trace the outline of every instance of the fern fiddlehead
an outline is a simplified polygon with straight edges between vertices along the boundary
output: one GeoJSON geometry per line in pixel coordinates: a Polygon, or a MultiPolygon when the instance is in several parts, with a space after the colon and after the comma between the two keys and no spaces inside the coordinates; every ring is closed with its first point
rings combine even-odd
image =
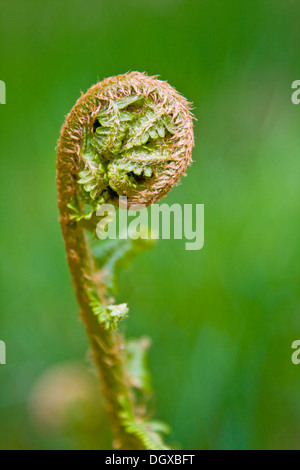
{"type": "Polygon", "coordinates": [[[104,203],[119,204],[119,197],[126,195],[129,207],[134,204],[150,205],[161,199],[178,181],[190,163],[193,144],[193,124],[188,102],[167,83],[137,72],[104,79],[92,87],[77,102],[66,119],[62,128],[57,150],[57,182],[60,219],[69,266],[82,318],[89,336],[92,354],[101,382],[115,438],[115,447],[122,449],[166,449],[160,434],[167,430],[162,423],[148,420],[147,398],[150,389],[148,374],[144,366],[148,344],[147,339],[126,343],[117,328],[119,321],[128,314],[127,304],[113,305],[115,279],[121,267],[137,253],[146,249],[152,242],[145,240],[117,240],[97,246],[90,235],[96,233],[97,209],[104,203]]]}

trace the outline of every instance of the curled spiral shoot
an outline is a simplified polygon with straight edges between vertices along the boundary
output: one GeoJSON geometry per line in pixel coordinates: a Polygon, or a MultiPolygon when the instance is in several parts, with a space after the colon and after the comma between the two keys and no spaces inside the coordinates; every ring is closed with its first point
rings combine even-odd
{"type": "Polygon", "coordinates": [[[119,321],[128,314],[127,304],[114,305],[113,295],[117,275],[124,263],[151,244],[148,240],[117,240],[100,248],[92,239],[89,233],[95,234],[97,220],[96,216],[97,210],[103,203],[119,204],[119,197],[126,196],[128,207],[134,204],[151,205],[165,196],[185,172],[191,161],[192,148],[194,144],[192,118],[189,102],[167,83],[138,72],[108,78],[90,88],[77,102],[66,119],[62,128],[57,150],[57,182],[60,219],[70,271],[81,313],[90,341],[92,354],[101,382],[115,438],[115,448],[151,450],[167,448],[160,435],[167,430],[160,422],[149,420],[148,402],[151,389],[145,362],[149,342],[146,338],[126,343],[117,328],[119,321]]]}

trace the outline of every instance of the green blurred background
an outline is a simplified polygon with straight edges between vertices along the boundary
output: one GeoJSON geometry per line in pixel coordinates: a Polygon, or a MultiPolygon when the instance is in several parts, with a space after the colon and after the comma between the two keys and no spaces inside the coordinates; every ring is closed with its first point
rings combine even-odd
{"type": "Polygon", "coordinates": [[[64,254],[56,204],[55,169],[55,146],[63,120],[81,93],[99,79],[134,69],[161,76],[194,103],[196,146],[193,155],[194,162],[181,184],[170,193],[165,202],[205,203],[205,248],[200,251],[185,251],[183,240],[160,241],[156,249],[141,256],[123,277],[118,301],[129,301],[130,317],[126,326],[127,336],[151,335],[153,342],[150,360],[156,394],[155,403],[157,416],[171,424],[173,431],[170,439],[186,449],[300,449],[300,368],[291,363],[291,343],[300,337],[299,256],[300,219],[299,214],[300,185],[299,132],[300,108],[291,103],[291,83],[300,78],[299,0],[110,0],[54,0],[42,2],[35,0],[9,2],[0,0],[0,77],[7,85],[7,104],[0,107],[1,151],[1,311],[0,338],[7,344],[7,366],[0,366],[0,449],[70,449],[109,448],[111,440],[109,426],[99,403],[99,417],[85,405],[77,408],[54,429],[30,404],[40,375],[62,363],[75,360],[90,366],[85,360],[88,346],[84,329],[80,322],[64,254]]]}

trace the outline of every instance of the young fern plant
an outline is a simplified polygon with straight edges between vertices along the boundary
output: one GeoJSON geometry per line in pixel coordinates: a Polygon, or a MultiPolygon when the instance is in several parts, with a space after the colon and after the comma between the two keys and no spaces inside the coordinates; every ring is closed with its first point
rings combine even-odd
{"type": "Polygon", "coordinates": [[[122,240],[96,241],[97,210],[104,202],[119,206],[119,197],[126,196],[128,207],[138,203],[147,206],[160,200],[177,183],[191,161],[192,148],[194,143],[192,118],[189,102],[167,83],[137,72],[104,79],[92,87],[79,99],[67,117],[61,131],[57,152],[57,181],[60,221],[70,270],[81,314],[89,339],[93,358],[101,383],[115,439],[114,446],[119,449],[134,450],[168,449],[161,436],[168,431],[167,425],[149,418],[149,397],[151,393],[150,377],[147,368],[147,350],[150,342],[147,338],[126,342],[118,328],[119,323],[128,313],[127,304],[114,304],[114,296],[120,270],[136,255],[152,245],[151,240],[122,240]]]}

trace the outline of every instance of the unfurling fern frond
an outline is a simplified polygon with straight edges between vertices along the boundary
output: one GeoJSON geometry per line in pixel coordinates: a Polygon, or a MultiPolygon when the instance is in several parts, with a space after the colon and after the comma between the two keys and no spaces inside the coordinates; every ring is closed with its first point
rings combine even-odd
{"type": "Polygon", "coordinates": [[[117,287],[119,272],[139,253],[153,245],[152,240],[119,240],[94,243],[97,221],[97,210],[104,202],[119,206],[119,197],[126,195],[129,209],[134,203],[149,206],[165,196],[185,172],[190,163],[193,144],[193,126],[189,103],[167,83],[137,72],[132,73],[106,79],[92,87],[77,102],[65,120],[58,145],[57,174],[58,199],[61,224],[69,266],[82,318],[89,336],[93,357],[101,382],[113,430],[116,437],[115,446],[122,449],[166,449],[162,436],[167,429],[159,422],[149,420],[148,399],[151,392],[150,377],[147,365],[147,348],[149,344],[146,339],[125,342],[118,329],[121,320],[128,316],[127,304],[115,305],[113,297],[117,287]]]}

